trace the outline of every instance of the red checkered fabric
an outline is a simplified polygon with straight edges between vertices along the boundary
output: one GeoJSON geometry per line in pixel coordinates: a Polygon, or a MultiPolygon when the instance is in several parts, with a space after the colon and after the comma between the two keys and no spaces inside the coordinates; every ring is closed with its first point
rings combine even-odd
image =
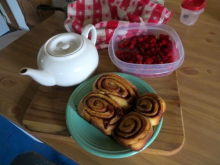
{"type": "Polygon", "coordinates": [[[74,2],[69,4],[68,3],[67,12],[68,17],[64,23],[65,28],[69,32],[73,32],[81,34],[83,27],[88,24],[92,24],[96,27],[97,33],[97,40],[96,45],[97,49],[107,48],[114,31],[118,26],[135,22],[141,22],[150,23],[163,24],[167,23],[170,18],[172,13],[162,5],[158,3],[154,3],[149,0],[78,0],[74,2]]]}

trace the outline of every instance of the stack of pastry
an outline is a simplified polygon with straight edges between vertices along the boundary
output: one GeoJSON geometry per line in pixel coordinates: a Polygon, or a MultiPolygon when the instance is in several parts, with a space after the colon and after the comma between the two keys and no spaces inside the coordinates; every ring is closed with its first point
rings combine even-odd
{"type": "Polygon", "coordinates": [[[124,116],[120,123],[117,125],[112,134],[114,139],[119,143],[132,150],[137,151],[141,150],[146,144],[151,137],[153,133],[153,128],[151,123],[149,119],[139,113],[135,112],[129,112],[128,114],[124,116]]]}
{"type": "Polygon", "coordinates": [[[145,93],[138,98],[134,107],[134,111],[138,112],[145,116],[149,118],[153,126],[154,126],[158,125],[162,117],[162,116],[166,109],[166,105],[163,99],[158,95],[154,93],[145,93]]]}
{"type": "Polygon", "coordinates": [[[104,94],[101,93],[91,92],[82,99],[78,107],[78,112],[80,116],[93,125],[103,132],[103,133],[107,135],[111,135],[113,130],[123,116],[123,112],[120,106],[113,100],[108,96],[104,94]]]}
{"type": "Polygon", "coordinates": [[[166,105],[162,98],[156,94],[152,93],[147,93],[140,96],[139,92],[135,86],[130,82],[117,74],[109,73],[108,74],[104,74],[97,78],[93,85],[93,91],[82,98],[78,106],[78,112],[80,116],[104,133],[104,134],[112,136],[117,142],[132,150],[137,151],[141,150],[144,147],[151,137],[153,133],[153,126],[158,125],[162,116],[166,109],[166,105]]]}
{"type": "Polygon", "coordinates": [[[135,102],[138,97],[139,97],[139,93],[137,89],[132,83],[120,76],[116,74],[112,74],[111,73],[107,74],[104,74],[98,78],[95,82],[93,86],[93,91],[98,92],[109,95],[109,97],[116,101],[121,107],[123,109],[124,113],[127,113],[131,108],[135,102]]]}

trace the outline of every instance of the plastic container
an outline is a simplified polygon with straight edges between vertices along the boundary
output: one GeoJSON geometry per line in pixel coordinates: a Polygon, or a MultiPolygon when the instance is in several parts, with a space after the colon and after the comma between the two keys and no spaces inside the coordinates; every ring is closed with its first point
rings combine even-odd
{"type": "Polygon", "coordinates": [[[181,40],[180,39],[178,35],[175,31],[174,29],[167,25],[160,25],[137,23],[133,23],[131,24],[123,25],[116,28],[109,44],[108,50],[109,54],[110,57],[113,63],[117,66],[119,70],[125,73],[131,74],[141,78],[158,77],[169,75],[175,70],[180,67],[184,60],[184,51],[181,40]],[[135,36],[144,35],[154,35],[157,37],[161,34],[169,35],[170,39],[171,40],[173,44],[172,46],[174,62],[173,63],[159,64],[136,64],[124,62],[117,58],[115,54],[118,48],[118,43],[123,39],[128,38],[135,35],[135,36]]]}
{"type": "Polygon", "coordinates": [[[198,19],[200,15],[200,14],[204,12],[204,8],[206,4],[206,1],[204,0],[184,0],[181,6],[181,11],[180,22],[181,22],[186,25],[190,25],[189,26],[194,24],[198,19]]]}

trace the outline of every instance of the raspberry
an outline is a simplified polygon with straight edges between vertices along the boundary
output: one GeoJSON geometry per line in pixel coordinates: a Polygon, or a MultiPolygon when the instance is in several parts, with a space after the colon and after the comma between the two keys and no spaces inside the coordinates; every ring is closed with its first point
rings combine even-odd
{"type": "Polygon", "coordinates": [[[147,35],[146,36],[145,34],[144,39],[146,42],[149,38],[149,36],[147,35]]]}
{"type": "Polygon", "coordinates": [[[143,40],[143,37],[138,37],[138,40],[140,43],[143,42],[144,38],[143,40]]]}
{"type": "Polygon", "coordinates": [[[166,47],[171,47],[172,45],[172,41],[170,40],[168,40],[166,45],[168,46],[166,47]]]}
{"type": "Polygon", "coordinates": [[[143,64],[143,62],[141,61],[137,61],[136,64],[143,64]]]}
{"type": "Polygon", "coordinates": [[[156,49],[155,48],[151,48],[151,52],[154,52],[156,49]]]}
{"type": "Polygon", "coordinates": [[[136,58],[138,61],[142,61],[143,57],[142,56],[138,54],[137,56],[136,54],[136,58]]]}
{"type": "Polygon", "coordinates": [[[118,45],[119,48],[123,48],[123,43],[121,41],[118,45]]]}
{"type": "Polygon", "coordinates": [[[157,47],[156,50],[158,52],[162,51],[161,50],[160,47],[157,47]]]}
{"type": "Polygon", "coordinates": [[[152,64],[153,63],[153,59],[151,58],[147,58],[145,62],[147,63],[145,64],[152,64]]]}
{"type": "Polygon", "coordinates": [[[122,51],[121,50],[117,50],[116,52],[116,56],[118,56],[122,55],[122,51]]]}
{"type": "Polygon", "coordinates": [[[156,38],[151,38],[150,42],[155,43],[156,42],[156,38]]]}
{"type": "Polygon", "coordinates": [[[169,35],[165,35],[164,37],[167,41],[169,39],[169,35]]]}
{"type": "Polygon", "coordinates": [[[159,37],[161,39],[163,39],[165,35],[164,34],[160,34],[159,37]]]}
{"type": "Polygon", "coordinates": [[[133,44],[129,46],[129,49],[132,50],[134,49],[134,45],[133,44]]]}
{"type": "Polygon", "coordinates": [[[125,39],[118,43],[118,49],[115,54],[121,60],[125,62],[131,63],[142,64],[157,64],[170,63],[174,61],[173,57],[172,46],[173,45],[171,40],[169,39],[169,35],[168,35],[161,34],[157,37],[153,35],[148,35],[136,36],[129,38],[125,39]]]}
{"type": "Polygon", "coordinates": [[[165,45],[167,44],[167,40],[166,39],[162,39],[162,44],[165,45]]]}
{"type": "Polygon", "coordinates": [[[145,48],[149,48],[150,45],[147,43],[145,44],[145,48]]]}
{"type": "Polygon", "coordinates": [[[150,49],[149,51],[148,49],[146,52],[146,55],[150,55],[151,53],[150,49]]]}
{"type": "Polygon", "coordinates": [[[129,45],[130,41],[129,39],[125,39],[123,43],[124,48],[125,47],[129,45]]]}
{"type": "Polygon", "coordinates": [[[169,55],[168,60],[170,63],[174,61],[173,57],[171,55],[170,57],[169,55]]]}
{"type": "Polygon", "coordinates": [[[150,43],[150,47],[152,48],[155,47],[155,43],[150,43]]]}
{"type": "Polygon", "coordinates": [[[158,43],[159,47],[163,46],[163,44],[164,43],[160,42],[158,43]]]}

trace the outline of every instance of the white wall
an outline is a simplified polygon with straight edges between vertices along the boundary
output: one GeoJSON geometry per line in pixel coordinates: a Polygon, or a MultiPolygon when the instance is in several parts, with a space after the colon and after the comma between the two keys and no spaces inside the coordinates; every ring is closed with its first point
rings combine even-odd
{"type": "Polygon", "coordinates": [[[23,35],[27,32],[29,31],[22,30],[18,30],[13,32],[7,33],[7,34],[0,37],[0,50],[7,46],[23,35]]]}
{"type": "Polygon", "coordinates": [[[10,30],[6,23],[6,22],[0,13],[0,36],[1,36],[10,30]]]}
{"type": "Polygon", "coordinates": [[[19,6],[17,2],[17,0],[6,0],[13,14],[20,29],[27,30],[29,30],[29,27],[26,25],[24,17],[19,6]]]}

